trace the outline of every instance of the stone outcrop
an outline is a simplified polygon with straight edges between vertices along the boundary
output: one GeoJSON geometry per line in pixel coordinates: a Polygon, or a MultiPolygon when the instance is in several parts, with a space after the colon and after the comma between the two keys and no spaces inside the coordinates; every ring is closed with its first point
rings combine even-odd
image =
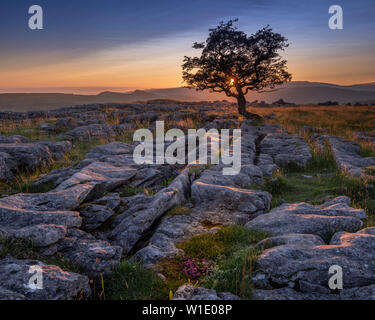
{"type": "Polygon", "coordinates": [[[312,159],[311,151],[305,141],[299,135],[292,135],[284,132],[282,133],[268,133],[261,141],[259,145],[260,149],[260,154],[258,164],[262,169],[264,166],[264,173],[269,174],[270,172],[270,156],[276,165],[280,167],[294,165],[298,167],[305,167],[312,159]]]}
{"type": "Polygon", "coordinates": [[[82,227],[84,230],[91,231],[96,229],[103,225],[106,221],[114,215],[121,202],[121,200],[118,193],[112,193],[105,196],[97,200],[86,205],[80,210],[80,214],[83,220],[82,227]]]}
{"type": "Polygon", "coordinates": [[[91,124],[83,126],[76,127],[67,132],[63,133],[58,136],[59,139],[62,139],[74,141],[86,141],[99,138],[109,140],[115,139],[116,134],[115,130],[110,125],[104,124],[100,124],[94,123],[96,124],[91,124]]]}
{"type": "Polygon", "coordinates": [[[375,148],[375,133],[373,132],[353,132],[354,136],[357,140],[368,143],[370,145],[374,148],[375,148]]]}
{"type": "Polygon", "coordinates": [[[111,245],[108,241],[98,240],[93,236],[87,233],[77,229],[71,229],[68,233],[66,237],[61,240],[57,243],[57,249],[60,254],[71,263],[78,266],[87,274],[91,277],[97,278],[101,275],[110,273],[119,262],[122,254],[122,247],[111,245]]]}
{"type": "Polygon", "coordinates": [[[219,292],[219,293],[212,289],[208,289],[201,287],[196,287],[191,284],[185,284],[177,289],[173,297],[173,300],[239,300],[240,298],[232,293],[226,292],[219,292]]]}
{"type": "Polygon", "coordinates": [[[71,148],[71,143],[67,141],[58,142],[44,141],[31,142],[24,137],[18,136],[14,136],[10,137],[0,136],[0,180],[10,181],[14,179],[16,173],[21,170],[32,171],[39,167],[51,164],[53,160],[63,157],[71,148]]]}
{"type": "Polygon", "coordinates": [[[180,250],[176,248],[176,244],[196,235],[215,232],[219,229],[214,226],[233,225],[242,225],[257,216],[268,211],[272,198],[269,193],[250,189],[253,184],[263,185],[263,178],[261,170],[253,164],[256,155],[255,136],[247,132],[241,139],[242,146],[241,151],[243,155],[239,175],[223,175],[222,171],[224,164],[212,166],[203,171],[191,185],[191,198],[194,203],[194,207],[189,214],[167,216],[163,218],[148,242],[148,245],[137,252],[134,257],[147,265],[152,265],[161,258],[181,254],[180,250]]]}
{"type": "Polygon", "coordinates": [[[308,245],[300,245],[298,241],[279,245],[263,252],[258,259],[258,270],[253,279],[256,284],[265,289],[255,290],[254,296],[258,299],[296,299],[300,300],[311,299],[375,299],[375,267],[374,263],[375,241],[375,228],[367,228],[355,233],[339,232],[334,235],[328,245],[316,245],[312,243],[308,245]],[[329,269],[334,265],[341,267],[343,274],[343,289],[338,291],[330,290],[328,283],[331,276],[329,269]]]}
{"type": "Polygon", "coordinates": [[[354,142],[345,140],[341,138],[335,137],[329,137],[328,139],[331,146],[334,157],[338,167],[342,170],[354,176],[364,176],[365,173],[363,169],[369,166],[375,166],[375,157],[361,157],[359,154],[360,150],[360,146],[354,142]]]}
{"type": "Polygon", "coordinates": [[[161,190],[153,196],[143,197],[140,202],[130,202],[129,208],[119,214],[113,222],[115,226],[112,232],[110,233],[109,238],[114,243],[121,246],[126,253],[128,253],[133,249],[136,244],[159,218],[161,218],[164,213],[175,205],[179,205],[186,201],[189,194],[191,183],[189,170],[188,168],[183,170],[179,176],[175,178],[173,182],[167,187],[161,190]]]}
{"type": "Polygon", "coordinates": [[[63,271],[59,267],[52,265],[47,265],[39,261],[33,260],[19,260],[11,258],[0,259],[0,300],[65,300],[74,299],[80,296],[84,297],[89,296],[91,292],[89,284],[89,279],[85,276],[70,272],[63,271]],[[30,279],[36,272],[31,267],[38,267],[42,272],[42,289],[30,287],[30,279]]]}
{"type": "Polygon", "coordinates": [[[166,165],[138,165],[134,163],[133,156],[133,146],[122,142],[114,142],[94,147],[86,154],[85,159],[76,165],[71,167],[53,170],[47,175],[35,181],[35,185],[39,185],[48,183],[56,186],[56,190],[62,190],[70,187],[74,185],[83,184],[91,188],[92,193],[90,198],[100,197],[104,192],[112,190],[125,184],[131,187],[137,187],[141,186],[146,187],[159,185],[165,180],[173,176],[177,175],[177,170],[174,166],[166,165]]]}
{"type": "Polygon", "coordinates": [[[346,197],[338,197],[319,206],[314,206],[306,203],[284,204],[279,207],[275,208],[268,213],[257,217],[246,224],[246,227],[252,229],[259,229],[270,232],[273,235],[283,235],[295,233],[300,234],[312,234],[317,235],[325,240],[329,240],[334,233],[341,231],[355,232],[361,228],[364,223],[360,220],[366,217],[364,210],[360,209],[354,209],[349,206],[350,199],[346,197]]]}

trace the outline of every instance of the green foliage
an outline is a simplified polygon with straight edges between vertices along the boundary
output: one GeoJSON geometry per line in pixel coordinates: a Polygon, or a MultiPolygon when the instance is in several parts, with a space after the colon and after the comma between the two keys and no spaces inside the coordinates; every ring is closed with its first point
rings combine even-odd
{"type": "Polygon", "coordinates": [[[172,177],[170,177],[167,179],[163,181],[162,181],[161,185],[164,187],[168,187],[172,182],[174,179],[173,175],[172,177]]]}
{"type": "Polygon", "coordinates": [[[0,259],[10,256],[17,259],[27,259],[38,260],[50,265],[55,265],[59,267],[63,270],[72,272],[81,273],[84,271],[76,265],[69,262],[65,259],[58,253],[52,256],[47,257],[39,253],[37,248],[32,245],[31,241],[24,239],[20,239],[5,237],[0,237],[0,259]]]}
{"type": "Polygon", "coordinates": [[[26,193],[31,193],[48,192],[56,186],[52,183],[34,185],[34,182],[40,177],[49,173],[53,170],[68,167],[74,165],[84,159],[85,155],[91,150],[92,147],[105,143],[103,140],[94,140],[87,142],[79,142],[75,143],[70,151],[62,158],[57,160],[53,160],[51,164],[42,166],[32,171],[24,170],[20,171],[13,181],[9,183],[1,182],[0,185],[0,193],[7,194],[11,194],[23,192],[26,193]]]}
{"type": "Polygon", "coordinates": [[[193,237],[177,246],[184,251],[185,255],[194,258],[204,258],[216,261],[219,257],[228,255],[236,249],[236,248],[250,245],[258,242],[268,236],[268,233],[256,230],[250,230],[240,226],[231,226],[220,229],[216,234],[206,234],[193,237]]]}
{"type": "Polygon", "coordinates": [[[213,260],[216,264],[213,270],[205,277],[201,281],[201,285],[220,291],[228,291],[245,298],[250,298],[252,290],[251,278],[251,274],[255,267],[256,260],[260,252],[259,250],[254,248],[254,244],[270,236],[267,232],[256,230],[250,230],[240,226],[223,227],[215,234],[208,234],[194,237],[180,244],[179,248],[183,249],[186,256],[203,259],[204,258],[213,260]]]}
{"type": "MultiPolygon", "coordinates": [[[[330,147],[323,149],[313,149],[312,158],[312,162],[302,171],[284,173],[280,171],[270,178],[265,181],[264,189],[273,195],[271,207],[275,207],[284,202],[290,203],[301,202],[307,202],[313,204],[319,204],[327,200],[327,196],[333,197],[338,196],[345,195],[351,198],[353,207],[364,209],[368,216],[365,226],[371,226],[375,225],[375,205],[373,200],[375,197],[375,184],[374,179],[370,177],[364,178],[352,177],[337,169],[330,147]],[[306,178],[302,175],[309,175],[313,178],[306,178]],[[324,170],[325,174],[319,174],[324,170]]],[[[367,169],[370,176],[373,170],[371,167],[367,169]]]]}
{"type": "Polygon", "coordinates": [[[153,195],[157,192],[155,190],[151,188],[137,187],[124,186],[115,191],[118,192],[121,197],[128,197],[133,196],[139,193],[143,193],[147,195],[153,195]]]}
{"type": "Polygon", "coordinates": [[[141,264],[137,262],[131,262],[127,260],[123,260],[111,274],[105,277],[103,282],[96,283],[96,288],[94,294],[94,298],[100,297],[104,297],[109,300],[155,300],[168,299],[169,295],[169,290],[165,282],[154,272],[146,268],[141,264]]]}
{"type": "Polygon", "coordinates": [[[0,128],[0,134],[7,136],[18,135],[26,137],[32,141],[37,140],[56,140],[56,134],[50,134],[42,132],[38,127],[41,123],[46,122],[51,122],[53,121],[40,120],[35,121],[19,122],[5,121],[1,121],[0,128]]]}
{"type": "MultiPolygon", "coordinates": [[[[245,229],[243,226],[230,226],[221,228],[216,234],[207,234],[195,236],[177,246],[184,251],[184,256],[190,260],[195,259],[211,261],[215,268],[206,277],[202,275],[196,282],[198,286],[200,281],[204,286],[216,288],[223,288],[227,291],[246,297],[250,296],[251,290],[251,283],[249,277],[258,253],[254,248],[254,244],[268,237],[268,233],[262,231],[245,229]]],[[[157,269],[167,278],[166,283],[169,289],[174,291],[181,285],[190,281],[183,272],[184,262],[183,257],[180,256],[161,260],[157,265],[157,269]]]]}
{"type": "Polygon", "coordinates": [[[264,188],[264,190],[272,194],[273,195],[279,195],[283,194],[291,189],[291,186],[289,185],[287,180],[281,171],[277,171],[272,177],[265,179],[264,188]]]}
{"type": "Polygon", "coordinates": [[[177,205],[171,208],[171,209],[167,211],[166,215],[170,216],[183,215],[189,215],[191,212],[192,211],[188,208],[184,206],[177,205]]]}
{"type": "Polygon", "coordinates": [[[207,169],[208,169],[213,166],[211,164],[207,164],[205,165],[191,165],[189,168],[189,174],[191,175],[195,175],[196,178],[199,178],[202,173],[207,169]]]}
{"type": "Polygon", "coordinates": [[[35,259],[39,256],[34,252],[33,247],[30,241],[21,239],[14,239],[6,237],[0,237],[0,259],[4,258],[9,255],[15,258],[20,259],[35,259]]]}
{"type": "Polygon", "coordinates": [[[372,145],[371,145],[367,143],[361,143],[360,146],[361,148],[359,154],[362,157],[375,157],[375,150],[372,145]]]}
{"type": "Polygon", "coordinates": [[[245,247],[235,252],[227,258],[220,260],[210,275],[209,275],[201,281],[201,285],[217,290],[219,292],[230,292],[239,296],[244,299],[251,299],[253,287],[252,285],[251,276],[256,267],[256,262],[258,257],[261,252],[253,247],[245,247]]]}

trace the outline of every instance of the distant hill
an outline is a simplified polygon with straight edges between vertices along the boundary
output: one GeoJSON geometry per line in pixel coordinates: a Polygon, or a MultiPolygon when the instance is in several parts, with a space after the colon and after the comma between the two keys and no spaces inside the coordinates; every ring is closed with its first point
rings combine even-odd
{"type": "MultiPolygon", "coordinates": [[[[180,87],[176,88],[137,90],[130,92],[115,92],[107,91],[94,95],[86,95],[55,93],[10,93],[0,94],[0,111],[26,111],[56,109],[62,107],[86,104],[117,102],[129,102],[144,101],[163,98],[172,99],[183,101],[210,101],[226,99],[227,100],[233,100],[220,93],[213,93],[180,87]]],[[[250,101],[256,100],[270,103],[280,99],[299,104],[317,103],[332,100],[340,103],[355,102],[370,102],[375,101],[375,83],[359,84],[344,86],[326,83],[300,81],[288,83],[278,87],[275,91],[260,93],[251,93],[247,95],[247,100],[250,101]]]]}
{"type": "MultiPolygon", "coordinates": [[[[252,92],[247,95],[247,100],[250,101],[256,100],[263,101],[270,103],[280,99],[299,104],[317,103],[332,100],[340,103],[355,102],[363,102],[375,99],[375,83],[364,84],[360,84],[349,86],[342,86],[333,84],[313,82],[292,82],[283,85],[270,92],[258,93],[252,92]]],[[[146,90],[165,97],[172,97],[181,100],[178,95],[186,97],[182,100],[211,100],[229,99],[223,94],[205,92],[192,90],[185,88],[171,88],[173,89],[146,90]]]]}
{"type": "Polygon", "coordinates": [[[107,92],[103,92],[97,95],[83,95],[54,93],[12,93],[0,94],[0,111],[25,111],[44,110],[48,110],[77,105],[116,102],[125,102],[146,101],[160,97],[151,93],[139,90],[136,91],[128,93],[107,92]]]}

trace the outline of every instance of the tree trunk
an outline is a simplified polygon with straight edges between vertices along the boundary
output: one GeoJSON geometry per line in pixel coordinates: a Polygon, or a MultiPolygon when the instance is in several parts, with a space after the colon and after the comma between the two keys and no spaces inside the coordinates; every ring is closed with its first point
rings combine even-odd
{"type": "Polygon", "coordinates": [[[238,110],[239,114],[243,116],[248,119],[255,120],[263,120],[263,118],[262,117],[258,115],[247,111],[246,108],[246,100],[244,94],[243,94],[241,89],[240,88],[239,94],[237,98],[238,106],[238,110]]]}

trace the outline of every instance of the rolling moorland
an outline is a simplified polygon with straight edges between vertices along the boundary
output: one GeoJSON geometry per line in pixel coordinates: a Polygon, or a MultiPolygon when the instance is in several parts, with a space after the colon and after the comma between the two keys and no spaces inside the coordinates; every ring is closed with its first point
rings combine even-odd
{"type": "MultiPolygon", "coordinates": [[[[211,93],[207,91],[197,91],[186,88],[168,88],[164,89],[136,90],[129,92],[118,92],[104,91],[95,95],[91,95],[60,93],[0,93],[0,111],[16,111],[48,110],[71,106],[75,105],[109,103],[113,102],[118,103],[140,102],[155,99],[172,99],[182,101],[207,101],[228,99],[225,94],[215,93],[211,93]]],[[[312,82],[291,82],[278,87],[275,91],[260,93],[256,93],[252,92],[247,95],[247,100],[252,101],[256,100],[271,103],[280,99],[287,101],[292,101],[298,104],[315,104],[327,101],[335,101],[342,104],[352,103],[353,104],[358,103],[371,104],[375,103],[375,84],[373,83],[352,85],[346,86],[324,83],[312,82]]]]}
{"type": "MultiPolygon", "coordinates": [[[[322,299],[372,299],[375,291],[375,106],[331,106],[251,107],[251,111],[263,116],[265,123],[256,123],[237,117],[237,107],[229,102],[181,102],[159,99],[160,93],[153,92],[149,103],[98,103],[54,110],[22,112],[0,112],[0,299],[322,299]],[[237,176],[222,176],[222,165],[138,165],[133,162],[132,153],[134,149],[133,134],[137,128],[154,128],[155,120],[164,120],[167,128],[179,128],[186,132],[188,128],[242,129],[242,170],[237,176]],[[335,264],[343,268],[345,282],[343,291],[330,290],[328,286],[328,269],[335,264]],[[31,290],[27,288],[30,265],[39,265],[43,268],[45,290],[31,290]]],[[[368,96],[359,101],[371,101],[375,92],[371,84],[368,96]]],[[[348,98],[339,102],[358,101],[358,97],[348,98]]],[[[293,101],[279,91],[277,97],[293,101]]],[[[19,111],[29,108],[25,104],[19,111]]]]}

